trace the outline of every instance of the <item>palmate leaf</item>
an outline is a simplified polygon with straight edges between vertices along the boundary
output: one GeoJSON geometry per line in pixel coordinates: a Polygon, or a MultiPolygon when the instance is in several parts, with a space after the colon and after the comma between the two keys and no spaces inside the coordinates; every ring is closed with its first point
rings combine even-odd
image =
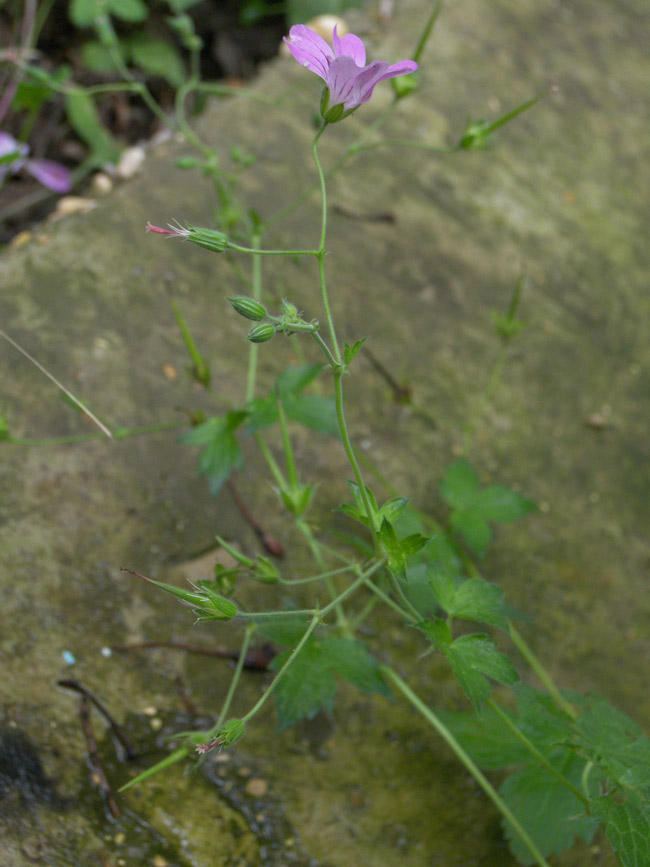
{"type": "Polygon", "coordinates": [[[433,646],[447,657],[458,683],[477,710],[491,694],[491,687],[488,677],[501,683],[511,685],[519,681],[519,675],[508,657],[497,650],[496,643],[486,635],[480,634],[463,635],[452,641],[451,631],[447,622],[439,618],[421,622],[415,625],[424,631],[433,646]]]}
{"type": "MultiPolygon", "coordinates": [[[[584,805],[567,787],[542,765],[534,761],[508,777],[500,788],[500,793],[516,817],[536,844],[544,857],[561,853],[572,846],[577,836],[590,843],[598,824],[585,814],[584,805]]],[[[558,748],[546,755],[549,762],[569,781],[579,789],[585,762],[580,757],[573,755],[563,748],[558,748]]],[[[513,854],[521,864],[528,865],[536,863],[528,849],[508,822],[504,820],[504,831],[513,854]]]]}
{"type": "MultiPolygon", "coordinates": [[[[378,692],[388,696],[390,693],[380,674],[378,664],[360,643],[352,640],[331,638],[322,640],[312,639],[308,641],[280,681],[275,691],[275,698],[278,715],[278,729],[281,731],[303,719],[310,719],[321,709],[332,710],[336,694],[336,673],[365,693],[378,692]]],[[[276,657],[270,665],[273,670],[279,671],[291,652],[286,652],[276,657]]]]}
{"type": "Polygon", "coordinates": [[[323,369],[323,365],[294,365],[287,368],[277,379],[270,394],[265,397],[256,399],[249,404],[249,416],[247,430],[252,433],[272,426],[278,419],[278,399],[280,399],[287,417],[311,429],[325,434],[338,436],[339,431],[334,402],[332,398],[316,395],[305,395],[301,393],[309,384],[319,376],[323,369]]]}
{"type": "Polygon", "coordinates": [[[650,863],[650,806],[645,804],[638,807],[628,803],[618,803],[607,797],[601,797],[591,800],[592,813],[602,824],[606,834],[623,867],[648,867],[650,863]]]}
{"type": "Polygon", "coordinates": [[[496,485],[481,489],[478,474],[468,461],[462,459],[453,463],[448,467],[439,487],[441,495],[452,508],[450,523],[453,530],[464,538],[467,543],[477,555],[483,556],[492,540],[492,531],[488,522],[507,522],[514,521],[536,510],[536,504],[516,492],[505,487],[496,485]]]}
{"type": "Polygon", "coordinates": [[[242,458],[238,443],[233,432],[240,426],[247,417],[247,413],[243,411],[233,411],[221,416],[211,418],[191,430],[180,438],[180,442],[187,445],[200,445],[204,446],[199,458],[199,473],[207,475],[211,493],[215,496],[222,485],[228,478],[234,468],[241,466],[242,458]]]}

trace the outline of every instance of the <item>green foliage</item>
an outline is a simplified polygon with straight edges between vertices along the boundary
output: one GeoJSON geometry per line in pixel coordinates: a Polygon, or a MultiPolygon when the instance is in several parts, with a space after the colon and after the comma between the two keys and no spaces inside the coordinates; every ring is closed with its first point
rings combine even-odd
{"type": "MultiPolygon", "coordinates": [[[[340,638],[329,638],[320,640],[313,638],[306,643],[301,652],[288,669],[275,690],[275,697],[278,714],[278,727],[280,731],[305,718],[310,719],[321,709],[332,710],[336,694],[336,673],[365,693],[377,692],[388,697],[390,693],[380,673],[378,664],[359,642],[340,638]]],[[[289,650],[275,658],[271,664],[271,669],[279,670],[290,654],[289,650]]]]}
{"type": "Polygon", "coordinates": [[[144,21],[148,16],[147,4],[141,0],[71,0],[69,7],[69,18],[76,27],[87,27],[92,26],[98,16],[109,14],[124,21],[133,23],[144,21]]]}
{"type": "Polygon", "coordinates": [[[386,558],[388,567],[399,579],[406,580],[406,568],[407,560],[425,546],[428,540],[427,538],[418,533],[399,539],[392,524],[387,518],[383,517],[378,536],[379,545],[382,553],[386,558]]]}
{"type": "MultiPolygon", "coordinates": [[[[444,721],[464,747],[482,768],[493,770],[519,766],[503,783],[500,793],[545,856],[560,853],[571,846],[577,836],[589,842],[599,822],[626,867],[647,867],[650,863],[648,843],[650,824],[650,744],[634,722],[597,695],[583,696],[565,691],[564,695],[576,708],[575,720],[558,707],[550,696],[522,684],[513,686],[517,699],[517,713],[506,715],[535,746],[560,775],[582,793],[589,804],[589,815],[582,800],[545,767],[526,747],[501,717],[488,706],[479,717],[470,714],[444,715],[444,721]]],[[[503,824],[513,853],[522,864],[531,864],[530,855],[508,823],[503,824]]]]}
{"type": "Polygon", "coordinates": [[[441,608],[450,616],[484,623],[503,629],[507,629],[507,609],[503,591],[496,585],[479,578],[466,580],[458,586],[446,572],[434,570],[429,579],[434,593],[441,608]]]}
{"type": "Polygon", "coordinates": [[[623,867],[648,867],[650,863],[650,806],[647,802],[638,808],[630,803],[619,803],[605,796],[593,800],[591,804],[592,814],[603,826],[606,834],[615,851],[619,856],[623,867]]]}
{"type": "Polygon", "coordinates": [[[71,125],[82,140],[87,144],[90,149],[89,161],[92,165],[99,166],[107,162],[116,162],[119,154],[119,148],[101,122],[93,99],[83,90],[79,88],[68,90],[65,97],[66,115],[71,125]]]}
{"type": "Polygon", "coordinates": [[[308,428],[329,435],[338,435],[338,427],[334,402],[330,397],[302,394],[303,390],[319,376],[323,369],[322,365],[288,366],[278,378],[268,396],[253,400],[248,406],[249,413],[247,431],[254,432],[268,428],[279,420],[278,400],[281,400],[286,417],[308,428]]]}
{"type": "Polygon", "coordinates": [[[241,451],[234,433],[247,417],[246,411],[233,411],[221,416],[211,418],[194,428],[180,438],[180,442],[186,445],[203,445],[199,460],[199,473],[207,476],[211,492],[215,496],[234,468],[240,467],[242,463],[241,451]]]}
{"type": "Polygon", "coordinates": [[[344,343],[344,361],[346,366],[349,366],[354,358],[368,338],[366,337],[357,341],[352,346],[347,343],[344,343]]]}
{"type": "MultiPolygon", "coordinates": [[[[584,805],[566,785],[541,764],[532,761],[508,777],[500,788],[500,793],[516,817],[527,831],[545,857],[561,853],[572,846],[577,837],[590,842],[597,828],[596,822],[585,814],[584,805]]],[[[555,748],[545,757],[562,776],[576,787],[580,786],[585,764],[583,760],[561,748],[555,748]]],[[[521,864],[530,865],[535,863],[528,849],[509,823],[504,820],[504,829],[511,851],[521,864]]]]}
{"type": "Polygon", "coordinates": [[[448,467],[439,487],[441,496],[452,508],[450,519],[450,527],[460,535],[478,556],[484,555],[492,539],[492,531],[488,522],[512,522],[537,510],[536,504],[517,493],[503,486],[497,485],[481,488],[478,474],[468,461],[462,459],[453,463],[448,467]]]}
{"type": "Polygon", "coordinates": [[[450,627],[447,622],[435,617],[432,621],[422,621],[416,625],[423,631],[434,647],[445,655],[451,666],[458,683],[477,710],[491,696],[491,687],[488,677],[501,683],[511,685],[519,681],[519,675],[508,657],[497,650],[496,643],[486,635],[480,634],[461,635],[453,641],[450,627]]]}
{"type": "Polygon", "coordinates": [[[124,43],[128,54],[134,65],[148,74],[165,79],[172,87],[177,88],[181,87],[186,77],[185,65],[178,51],[170,42],[156,39],[145,33],[137,33],[124,43]]]}

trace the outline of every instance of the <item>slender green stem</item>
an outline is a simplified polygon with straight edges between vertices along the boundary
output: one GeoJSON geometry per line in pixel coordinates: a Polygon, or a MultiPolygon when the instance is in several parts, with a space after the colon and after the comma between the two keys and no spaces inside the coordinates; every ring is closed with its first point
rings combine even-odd
{"type": "Polygon", "coordinates": [[[317,170],[321,196],[321,226],[318,255],[318,266],[321,295],[329,330],[332,350],[337,363],[341,363],[341,353],[339,348],[328,296],[325,275],[324,260],[326,253],[325,247],[327,227],[327,198],[325,178],[318,152],[318,142],[328,123],[324,122],[315,137],[313,143],[313,157],[317,170]]]}
{"type": "Polygon", "coordinates": [[[323,352],[331,367],[334,369],[338,366],[340,362],[338,362],[323,339],[317,331],[311,332],[313,338],[323,352]]]}
{"type": "Polygon", "coordinates": [[[445,741],[506,819],[528,849],[539,867],[550,867],[534,842],[507,805],[468,754],[463,748],[450,731],[438,717],[410,688],[393,669],[386,665],[381,665],[380,669],[386,678],[394,684],[404,696],[424,717],[445,741]]]}
{"type": "Polygon", "coordinates": [[[590,813],[590,804],[588,799],[565,777],[557,770],[518,727],[494,700],[490,698],[486,702],[504,722],[517,738],[531,753],[552,775],[572,792],[585,806],[587,813],[590,813]]]}
{"type": "Polygon", "coordinates": [[[281,470],[269,448],[258,431],[255,435],[256,442],[277,484],[280,489],[286,489],[287,485],[281,470]]]}
{"type": "Polygon", "coordinates": [[[228,713],[238,684],[243,670],[249,645],[255,630],[254,624],[248,624],[245,631],[237,662],[230,685],[216,723],[210,731],[208,739],[216,735],[225,720],[228,713]]]}
{"type": "MultiPolygon", "coordinates": [[[[353,144],[349,146],[337,160],[325,171],[324,176],[326,180],[335,174],[345,163],[348,158],[356,153],[356,148],[374,134],[388,118],[397,104],[397,97],[365,130],[363,134],[353,144]]],[[[295,211],[320,188],[320,179],[319,179],[281,209],[265,221],[264,226],[268,227],[280,221],[295,211]]]]}
{"type": "MultiPolygon", "coordinates": [[[[255,395],[256,378],[259,352],[259,345],[251,341],[249,351],[249,357],[247,377],[246,396],[246,402],[252,401],[255,395]]],[[[262,290],[262,260],[260,255],[255,252],[253,256],[252,265],[252,293],[255,300],[260,301],[262,290]]],[[[252,247],[254,251],[258,250],[262,237],[258,234],[253,234],[251,238],[252,247]]]]}
{"type": "Polygon", "coordinates": [[[318,612],[313,615],[310,623],[300,641],[295,648],[294,648],[270,685],[250,711],[242,718],[242,722],[246,723],[256,714],[274,691],[309,639],[312,633],[320,621],[322,615],[318,612]]]}
{"type": "MultiPolygon", "coordinates": [[[[89,434],[67,435],[58,437],[42,438],[21,438],[10,435],[3,441],[9,444],[23,446],[42,446],[68,444],[107,439],[103,433],[87,433],[89,434]]],[[[144,435],[163,431],[174,430],[186,427],[187,423],[183,421],[147,425],[133,428],[123,428],[112,431],[112,439],[116,440],[123,439],[133,436],[144,435]]]]}
{"type": "Polygon", "coordinates": [[[227,249],[233,250],[258,256],[266,255],[273,256],[320,256],[320,250],[309,249],[287,250],[282,249],[278,250],[271,250],[247,247],[241,246],[228,240],[227,249]]]}
{"type": "MultiPolygon", "coordinates": [[[[309,525],[303,520],[297,517],[296,524],[299,530],[305,538],[315,561],[322,570],[325,570],[325,563],[320,550],[318,542],[314,536],[309,525]]],[[[343,632],[347,634],[350,632],[348,622],[341,604],[336,604],[335,613],[338,627],[343,632]]],[[[331,600],[335,600],[337,596],[336,588],[331,577],[326,577],[325,582],[331,600]]]]}
{"type": "MultiPolygon", "coordinates": [[[[328,613],[352,594],[367,581],[369,577],[383,565],[383,561],[379,560],[362,572],[356,580],[334,600],[321,610],[315,609],[311,611],[293,612],[286,612],[294,615],[299,614],[311,614],[312,618],[298,645],[294,648],[269,687],[254,706],[241,720],[245,723],[251,719],[259,710],[276,688],[280,680],[298,656],[316,627],[328,613]]],[[[245,616],[260,617],[259,613],[245,616]]],[[[271,612],[267,614],[273,614],[277,616],[278,612],[271,612]]]]}
{"type": "Polygon", "coordinates": [[[342,574],[353,571],[354,566],[342,566],[337,569],[329,570],[316,575],[305,578],[291,579],[287,579],[279,578],[279,583],[288,586],[311,583],[342,574]]]}
{"type": "Polygon", "coordinates": [[[292,447],[285,413],[281,400],[279,397],[277,401],[279,419],[283,443],[287,473],[290,486],[296,490],[299,486],[299,481],[292,447]]]}
{"type": "MultiPolygon", "coordinates": [[[[371,581],[367,580],[366,585],[373,593],[387,605],[397,612],[406,620],[412,622],[416,622],[416,618],[403,608],[396,602],[383,590],[371,581]]],[[[417,620],[421,619],[419,616],[417,620]]]]}
{"type": "Polygon", "coordinates": [[[389,570],[388,571],[393,585],[399,598],[406,609],[411,612],[411,615],[415,623],[422,620],[422,616],[408,598],[403,588],[402,587],[398,577],[389,570]]]}
{"type": "Polygon", "coordinates": [[[355,477],[365,508],[374,542],[376,547],[376,532],[374,522],[374,515],[361,472],[351,441],[347,427],[344,411],[343,389],[342,382],[343,371],[338,369],[333,372],[335,395],[335,402],[337,418],[344,448],[355,477]]]}
{"type": "Polygon", "coordinates": [[[509,621],[509,631],[511,639],[536,675],[558,706],[574,720],[577,718],[578,714],[576,710],[561,694],[548,673],[543,667],[535,655],[511,621],[509,621]]]}

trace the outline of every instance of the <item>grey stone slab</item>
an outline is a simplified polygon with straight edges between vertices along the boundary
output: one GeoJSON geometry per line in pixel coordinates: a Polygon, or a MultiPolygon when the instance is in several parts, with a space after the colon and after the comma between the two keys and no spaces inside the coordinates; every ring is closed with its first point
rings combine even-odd
{"type": "MultiPolygon", "coordinates": [[[[505,308],[518,278],[525,276],[521,313],[529,325],[511,351],[501,385],[479,418],[470,454],[485,481],[514,484],[543,505],[540,514],[502,530],[481,568],[533,622],[522,629],[557,681],[569,688],[600,691],[648,727],[648,369],[648,60],[641,2],[468,0],[446,6],[422,65],[422,91],[402,104],[386,128],[389,137],[453,143],[468,117],[492,117],[556,83],[559,91],[501,132],[492,151],[442,155],[404,148],[382,148],[357,156],[331,181],[327,271],[340,336],[350,341],[370,334],[373,353],[411,385],[417,410],[392,404],[388,387],[361,357],[348,381],[350,429],[366,455],[415,503],[442,514],[436,481],[462,445],[462,432],[498,355],[489,310],[505,308]],[[393,223],[350,218],[390,210],[393,223]],[[593,415],[603,416],[602,430],[588,424],[593,415]]],[[[230,677],[224,663],[160,651],[104,658],[100,648],[119,641],[157,639],[233,643],[234,630],[191,626],[184,610],[118,572],[121,564],[163,579],[212,545],[215,532],[254,546],[227,494],[213,500],[195,473],[194,454],[176,444],[174,434],[30,449],[3,446],[0,643],[3,661],[0,697],[5,749],[43,766],[22,791],[11,790],[0,863],[92,864],[117,856],[144,866],[158,853],[181,865],[257,864],[260,838],[243,810],[246,795],[227,803],[204,779],[171,773],[124,800],[154,831],[128,817],[123,844],[102,818],[101,797],[89,786],[76,697],[53,686],[58,678],[72,675],[95,691],[144,743],[152,743],[151,718],[171,729],[187,724],[173,679],[182,675],[203,715],[215,714],[230,677]],[[71,670],[61,660],[66,649],[78,660],[71,670]]],[[[175,141],[156,148],[138,177],[101,202],[93,212],[39,228],[30,243],[2,255],[1,326],[78,395],[112,428],[171,421],[216,404],[182,376],[186,355],[170,307],[175,299],[213,368],[215,392],[237,401],[244,389],[245,327],[223,299],[242,290],[226,262],[197,248],[144,235],[145,220],[209,224],[215,198],[205,177],[172,167],[191,147],[175,141]]],[[[250,728],[237,759],[270,782],[272,796],[312,857],[335,866],[511,864],[490,806],[430,731],[405,707],[345,692],[334,717],[277,736],[271,711],[250,728]]],[[[254,90],[283,102],[274,108],[244,94],[211,107],[197,129],[225,155],[234,143],[258,158],[240,183],[248,204],[266,217],[314,180],[309,147],[319,83],[289,59],[267,67],[254,90]]],[[[14,434],[29,437],[87,432],[90,426],[61,402],[52,384],[3,341],[1,402],[14,434]]],[[[418,662],[419,645],[388,618],[389,653],[432,705],[463,706],[441,662],[418,662]]],[[[405,0],[384,30],[370,13],[352,20],[377,57],[407,57],[429,5],[405,0]]],[[[317,514],[322,517],[344,496],[345,459],[336,442],[298,433],[298,452],[310,479],[324,478],[317,514]]],[[[269,298],[289,297],[309,317],[322,317],[313,262],[264,262],[269,298]]],[[[389,104],[389,88],[382,84],[371,103],[325,135],[321,152],[327,165],[389,104]]],[[[305,246],[317,242],[319,213],[315,198],[268,234],[267,245],[305,246]]],[[[284,533],[273,495],[255,482],[262,465],[250,449],[240,484],[274,533],[284,533]]],[[[263,384],[292,358],[292,347],[279,340],[260,351],[263,384]]],[[[558,860],[563,865],[592,864],[594,854],[586,846],[558,860]]],[[[260,680],[245,682],[240,711],[259,693],[260,680]]],[[[291,533],[287,569],[301,568],[291,533]]],[[[597,839],[602,864],[615,863],[604,840],[597,839]]],[[[96,721],[103,754],[110,756],[109,738],[96,721]]]]}

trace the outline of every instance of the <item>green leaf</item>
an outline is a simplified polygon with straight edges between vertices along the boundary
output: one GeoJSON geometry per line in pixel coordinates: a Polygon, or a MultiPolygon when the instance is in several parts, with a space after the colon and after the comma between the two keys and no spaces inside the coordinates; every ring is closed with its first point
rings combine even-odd
{"type": "Polygon", "coordinates": [[[638,725],[623,713],[610,705],[607,700],[598,695],[590,695],[584,700],[582,712],[578,718],[576,726],[577,732],[571,740],[571,744],[580,751],[581,755],[592,761],[610,776],[616,783],[629,789],[628,796],[646,797],[650,801],[650,789],[642,782],[650,776],[650,741],[643,734],[638,725]]]}
{"type": "Polygon", "coordinates": [[[385,502],[380,508],[378,514],[380,518],[386,518],[392,525],[401,518],[410,501],[408,498],[400,497],[394,497],[385,502]]]}
{"type": "MultiPolygon", "coordinates": [[[[278,684],[275,690],[275,701],[278,714],[278,730],[281,731],[305,718],[312,719],[320,709],[332,710],[336,693],[336,682],[333,672],[321,650],[321,646],[314,641],[308,641],[278,684]]],[[[287,651],[274,658],[270,665],[271,670],[279,670],[289,657],[292,651],[287,651]]]]}
{"type": "Polygon", "coordinates": [[[283,401],[289,396],[295,395],[302,391],[317,378],[323,370],[323,365],[317,364],[311,365],[292,365],[286,368],[280,375],[276,381],[274,389],[283,401]]]}
{"type": "Polygon", "coordinates": [[[456,593],[456,585],[452,578],[444,571],[439,569],[431,569],[431,567],[425,567],[427,570],[429,582],[439,606],[448,613],[452,607],[456,593]]]}
{"type": "Polygon", "coordinates": [[[74,89],[67,92],[65,96],[66,115],[71,125],[79,136],[89,147],[91,151],[90,159],[93,165],[100,165],[106,162],[116,162],[119,155],[119,148],[102,124],[93,100],[83,89],[74,89]]]}
{"type": "Polygon", "coordinates": [[[104,0],[110,13],[116,17],[129,22],[140,22],[146,20],[148,16],[148,11],[147,4],[141,0],[104,0]]]}
{"type": "Polygon", "coordinates": [[[186,79],[186,70],[182,59],[178,51],[171,43],[155,39],[143,33],[133,36],[127,43],[129,52],[135,65],[149,74],[163,78],[174,88],[180,88],[186,79]]]}
{"type": "Polygon", "coordinates": [[[258,632],[271,641],[278,644],[292,648],[296,646],[304,634],[307,627],[303,619],[293,618],[288,617],[286,618],[276,618],[272,619],[264,618],[256,621],[258,632]]]}
{"type": "MultiPolygon", "coordinates": [[[[336,691],[335,672],[366,693],[377,691],[384,695],[391,695],[381,676],[376,662],[357,641],[335,638],[322,640],[310,639],[288,669],[276,688],[275,697],[278,714],[278,727],[280,731],[304,718],[310,719],[322,708],[330,711],[333,707],[336,691]]],[[[291,655],[288,651],[276,657],[270,667],[277,672],[291,655]]]]}
{"type": "Polygon", "coordinates": [[[510,522],[515,521],[537,510],[537,506],[534,502],[503,486],[489,486],[479,492],[473,501],[473,507],[484,519],[499,522],[510,522]]]}
{"type": "MultiPolygon", "coordinates": [[[[500,793],[516,817],[536,844],[544,857],[561,853],[571,847],[578,836],[588,843],[592,840],[597,826],[591,818],[585,815],[583,804],[565,785],[540,764],[532,763],[508,776],[500,788],[500,793]]],[[[579,789],[585,761],[563,749],[557,749],[547,755],[549,762],[566,778],[579,789]]],[[[521,864],[528,865],[536,863],[528,849],[508,822],[503,821],[504,830],[513,854],[521,864]]]]}
{"type": "Polygon", "coordinates": [[[358,641],[346,639],[331,638],[322,641],[322,650],[328,657],[331,667],[343,678],[366,694],[377,692],[387,697],[391,694],[380,672],[378,663],[358,641]]]}
{"type": "Polygon", "coordinates": [[[199,457],[199,473],[207,475],[211,492],[215,495],[234,469],[242,466],[242,457],[234,432],[249,415],[243,411],[232,411],[223,416],[211,418],[191,430],[180,439],[181,443],[188,445],[205,445],[199,457]]]}
{"type": "MultiPolygon", "coordinates": [[[[100,40],[91,40],[84,42],[81,48],[81,55],[83,66],[91,71],[99,73],[114,73],[118,69],[108,48],[100,40]]],[[[115,48],[121,54],[123,54],[120,43],[115,48]]]]}
{"type": "Polygon", "coordinates": [[[467,460],[462,459],[450,465],[439,487],[441,495],[452,508],[450,519],[450,525],[455,532],[461,535],[478,556],[483,556],[491,542],[492,532],[487,521],[514,521],[538,509],[535,504],[521,495],[503,486],[491,486],[481,490],[478,474],[467,460]]]}
{"type": "Polygon", "coordinates": [[[482,622],[506,630],[508,623],[505,611],[504,593],[498,586],[477,577],[466,581],[456,589],[450,608],[444,606],[448,614],[454,617],[482,622]]]}
{"type": "Polygon", "coordinates": [[[479,557],[483,556],[487,550],[492,539],[492,531],[487,523],[480,513],[469,507],[453,512],[450,519],[450,524],[453,530],[462,535],[467,543],[479,557]]]}
{"type": "Polygon", "coordinates": [[[57,95],[55,87],[64,83],[71,77],[72,71],[69,66],[63,65],[51,73],[40,69],[38,77],[31,75],[33,67],[27,67],[26,72],[28,77],[24,80],[19,82],[16,92],[12,101],[12,109],[17,111],[25,109],[29,111],[37,112],[43,104],[57,95]]]}
{"type": "Polygon", "coordinates": [[[316,395],[300,395],[286,399],[283,404],[287,417],[312,430],[325,434],[335,436],[339,436],[339,429],[334,400],[332,398],[316,395]]]}
{"type": "Polygon", "coordinates": [[[620,858],[623,867],[648,867],[650,863],[650,806],[646,804],[641,807],[636,807],[629,803],[617,803],[606,797],[602,797],[591,800],[591,807],[593,815],[603,824],[605,832],[613,848],[620,858]]]}
{"type": "Polygon", "coordinates": [[[77,27],[87,27],[92,25],[95,18],[105,12],[106,6],[106,0],[71,0],[68,9],[68,14],[73,24],[77,27]]]}
{"type": "Polygon", "coordinates": [[[347,367],[349,366],[354,358],[365,342],[368,338],[366,337],[358,341],[356,341],[351,347],[348,343],[344,343],[344,361],[347,367]]]}
{"type": "Polygon", "coordinates": [[[433,645],[435,649],[439,650],[446,654],[452,643],[452,637],[450,628],[446,621],[439,618],[434,618],[429,621],[423,621],[414,625],[425,633],[433,645]]]}
{"type": "Polygon", "coordinates": [[[450,643],[451,633],[448,624],[439,618],[431,622],[417,624],[425,633],[436,649],[442,651],[449,661],[457,681],[477,710],[491,694],[491,688],[488,677],[505,684],[514,684],[520,679],[512,663],[506,655],[498,651],[495,642],[485,635],[480,634],[464,635],[450,643]]]}
{"type": "Polygon", "coordinates": [[[444,724],[450,729],[461,745],[472,757],[480,767],[486,770],[499,770],[513,766],[525,764],[530,761],[531,755],[527,748],[516,736],[496,712],[488,706],[483,709],[480,716],[474,713],[455,713],[439,714],[444,724]]]}
{"type": "Polygon", "coordinates": [[[439,485],[440,494],[447,503],[455,509],[460,509],[472,503],[479,490],[480,484],[478,475],[470,463],[463,458],[448,466],[445,474],[439,485]]]}

